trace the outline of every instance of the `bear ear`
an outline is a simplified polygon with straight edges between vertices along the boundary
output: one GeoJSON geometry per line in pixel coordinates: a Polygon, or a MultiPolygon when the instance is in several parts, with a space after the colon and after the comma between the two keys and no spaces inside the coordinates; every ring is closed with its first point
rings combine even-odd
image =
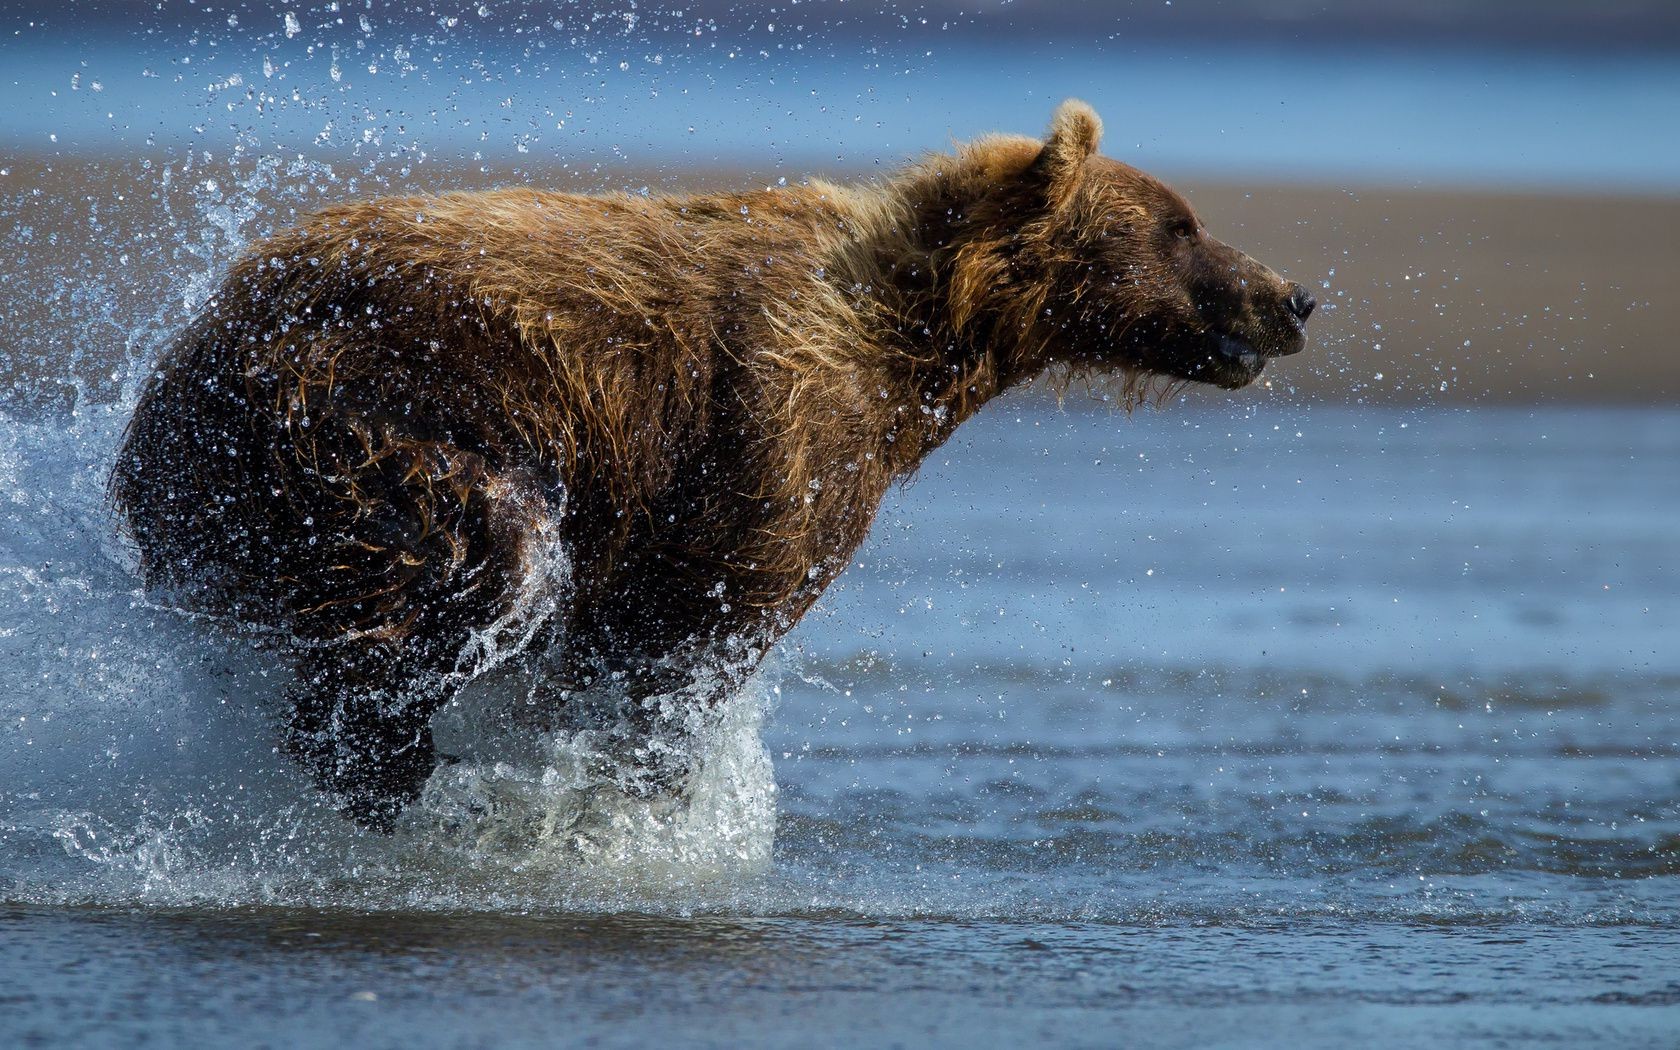
{"type": "Polygon", "coordinates": [[[1103,123],[1093,108],[1081,100],[1069,98],[1054,111],[1039,163],[1049,176],[1053,187],[1070,186],[1084,162],[1099,151],[1103,123]]]}

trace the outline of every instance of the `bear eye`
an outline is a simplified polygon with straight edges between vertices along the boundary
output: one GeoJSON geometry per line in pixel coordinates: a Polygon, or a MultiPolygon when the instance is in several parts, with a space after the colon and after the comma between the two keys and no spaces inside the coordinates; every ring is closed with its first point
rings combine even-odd
{"type": "Polygon", "coordinates": [[[1171,232],[1176,238],[1187,241],[1193,239],[1197,231],[1196,223],[1187,219],[1179,219],[1174,222],[1171,228],[1171,232]]]}

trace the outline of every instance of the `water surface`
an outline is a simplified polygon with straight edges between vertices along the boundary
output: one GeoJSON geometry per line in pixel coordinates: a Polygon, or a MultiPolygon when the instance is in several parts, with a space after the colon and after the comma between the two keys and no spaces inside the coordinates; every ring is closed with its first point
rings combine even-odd
{"type": "Polygon", "coordinates": [[[743,697],[710,746],[699,799],[689,810],[637,808],[566,783],[569,740],[513,748],[457,709],[453,729],[480,752],[444,775],[394,839],[355,834],[273,752],[269,708],[284,673],[260,653],[141,597],[97,495],[121,410],[6,424],[0,514],[0,924],[8,1035],[75,1042],[242,1038],[256,1017],[274,1044],[646,1044],[750,1045],[1016,1042],[1342,1045],[1377,1031],[1397,1045],[1672,1045],[1680,1029],[1680,681],[1679,412],[1667,409],[1340,409],[1253,395],[1134,415],[1006,398],[965,428],[885,510],[859,561],[743,697]]]}

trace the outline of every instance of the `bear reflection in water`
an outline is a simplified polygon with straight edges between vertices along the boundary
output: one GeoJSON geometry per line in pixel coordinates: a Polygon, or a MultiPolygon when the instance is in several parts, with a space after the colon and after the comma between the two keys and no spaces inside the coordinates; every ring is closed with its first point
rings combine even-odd
{"type": "Polygon", "coordinates": [[[1303,288],[1208,236],[1185,199],[1146,173],[1098,155],[1100,122],[1089,106],[1070,100],[1057,109],[1046,139],[990,136],[866,186],[825,184],[692,196],[582,196],[525,189],[377,199],[331,206],[250,248],[157,368],[142,396],[111,479],[148,585],[229,622],[277,631],[299,676],[286,717],[285,746],[357,822],[388,830],[436,766],[429,719],[468,679],[515,653],[531,654],[530,700],[568,721],[587,708],[618,741],[629,791],[681,791],[683,748],[646,746],[719,701],[803,615],[863,541],[884,494],[991,397],[1047,371],[1116,375],[1132,399],[1184,380],[1237,388],[1254,381],[1270,358],[1300,352],[1313,300],[1303,288]]]}

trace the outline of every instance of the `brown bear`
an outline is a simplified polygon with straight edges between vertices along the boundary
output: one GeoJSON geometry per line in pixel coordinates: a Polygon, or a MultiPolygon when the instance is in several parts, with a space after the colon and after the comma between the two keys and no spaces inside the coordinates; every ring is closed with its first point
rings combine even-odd
{"type": "Polygon", "coordinates": [[[990,398],[1049,369],[1115,373],[1135,396],[1158,379],[1243,387],[1272,357],[1300,352],[1313,300],[1305,289],[1208,236],[1186,200],[1148,174],[1097,154],[1101,123],[1088,105],[1070,100],[1057,109],[1046,140],[990,136],[875,183],[685,196],[572,195],[527,189],[377,199],[331,206],[250,248],[148,380],[113,471],[112,498],[126,518],[146,582],[192,607],[280,638],[297,676],[284,742],[354,820],[386,830],[435,768],[429,718],[469,677],[513,653],[543,654],[531,687],[538,702],[564,709],[588,686],[623,697],[626,750],[649,768],[632,790],[674,788],[683,771],[635,742],[670,715],[655,699],[703,678],[688,694],[703,708],[747,673],[850,561],[885,494],[990,398]]]}

